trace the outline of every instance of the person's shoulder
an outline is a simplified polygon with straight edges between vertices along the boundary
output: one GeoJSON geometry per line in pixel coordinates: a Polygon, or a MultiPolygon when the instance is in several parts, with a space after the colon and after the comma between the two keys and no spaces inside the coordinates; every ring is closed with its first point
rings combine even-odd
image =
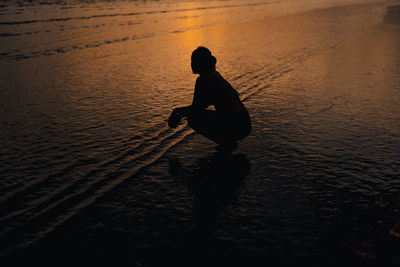
{"type": "Polygon", "coordinates": [[[195,88],[199,88],[198,89],[204,86],[204,78],[202,76],[198,76],[196,80],[195,86],[197,87],[195,88]]]}
{"type": "Polygon", "coordinates": [[[198,76],[196,79],[196,83],[200,83],[203,82],[204,78],[203,76],[198,76]]]}

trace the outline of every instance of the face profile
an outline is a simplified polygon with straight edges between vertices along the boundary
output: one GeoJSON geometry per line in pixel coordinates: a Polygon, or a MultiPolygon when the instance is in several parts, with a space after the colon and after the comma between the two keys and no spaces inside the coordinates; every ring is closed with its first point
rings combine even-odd
{"type": "Polygon", "coordinates": [[[198,74],[198,69],[199,67],[197,62],[192,59],[191,64],[191,66],[193,74],[198,74]]]}

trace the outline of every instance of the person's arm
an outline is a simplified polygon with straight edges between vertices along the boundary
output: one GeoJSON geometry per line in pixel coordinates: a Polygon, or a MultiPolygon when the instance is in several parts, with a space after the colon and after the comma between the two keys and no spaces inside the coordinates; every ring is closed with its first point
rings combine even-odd
{"type": "Polygon", "coordinates": [[[207,102],[207,97],[206,93],[208,89],[209,85],[206,79],[201,77],[199,77],[196,81],[194,95],[191,107],[189,111],[189,112],[193,112],[200,111],[206,109],[209,105],[207,102]]]}
{"type": "Polygon", "coordinates": [[[204,100],[204,91],[208,88],[205,88],[206,84],[204,80],[199,77],[196,81],[194,93],[193,100],[191,105],[174,109],[175,114],[181,117],[182,118],[189,116],[192,111],[200,111],[204,109],[208,106],[204,100]]]}
{"type": "Polygon", "coordinates": [[[174,109],[169,117],[168,122],[169,127],[174,128],[176,128],[182,119],[189,116],[192,111],[192,105],[188,105],[190,106],[179,107],[174,109]]]}
{"type": "Polygon", "coordinates": [[[176,128],[180,121],[184,118],[190,116],[191,113],[194,112],[200,111],[204,109],[208,106],[205,102],[204,99],[204,90],[203,86],[205,86],[204,81],[202,81],[199,77],[196,81],[195,90],[193,99],[192,104],[188,106],[175,108],[172,112],[168,120],[168,125],[172,128],[176,128]]]}

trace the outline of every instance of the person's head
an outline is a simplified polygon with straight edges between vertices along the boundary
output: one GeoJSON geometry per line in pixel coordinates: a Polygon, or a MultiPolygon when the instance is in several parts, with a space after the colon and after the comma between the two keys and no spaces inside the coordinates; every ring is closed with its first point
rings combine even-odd
{"type": "Polygon", "coordinates": [[[210,50],[204,47],[200,46],[192,52],[191,60],[191,64],[192,70],[194,74],[200,74],[212,71],[216,70],[215,69],[216,61],[217,61],[215,57],[212,55],[210,50]]]}

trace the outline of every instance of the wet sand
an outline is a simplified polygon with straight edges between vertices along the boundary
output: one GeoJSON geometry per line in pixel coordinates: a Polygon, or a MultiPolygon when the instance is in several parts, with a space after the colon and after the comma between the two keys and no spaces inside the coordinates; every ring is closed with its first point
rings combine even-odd
{"type": "MultiPolygon", "coordinates": [[[[94,170],[83,164],[71,169],[80,178],[74,187],[92,185],[83,193],[50,197],[47,201],[29,210],[35,219],[4,234],[2,247],[18,247],[7,255],[7,260],[48,262],[125,263],[138,266],[182,265],[191,266],[237,263],[248,266],[280,263],[325,265],[334,264],[399,264],[399,239],[389,233],[400,218],[400,202],[394,197],[388,206],[382,207],[375,204],[382,196],[399,196],[400,107],[400,3],[394,1],[385,4],[331,7],[235,24],[222,25],[159,37],[155,40],[144,39],[129,45],[121,44],[91,50],[90,55],[97,67],[83,63],[76,50],[53,60],[74,61],[76,65],[109,70],[111,66],[127,64],[133,55],[140,59],[164,58],[172,69],[187,62],[186,57],[199,42],[211,48],[218,59],[218,69],[239,91],[252,116],[253,130],[250,136],[243,140],[230,158],[219,158],[215,151],[216,145],[182,125],[174,132],[161,133],[152,139],[152,132],[145,132],[150,141],[159,142],[147,155],[135,158],[137,149],[117,151],[113,158],[106,150],[102,156],[110,161],[94,170]],[[183,51],[167,55],[173,47],[180,47],[183,51]],[[160,51],[159,42],[169,46],[160,51]],[[53,211],[49,202],[58,204],[53,211]]],[[[155,67],[150,75],[156,89],[161,83],[169,89],[175,81],[179,83],[178,96],[170,95],[166,103],[156,105],[153,118],[141,113],[132,121],[117,120],[113,127],[115,135],[140,134],[135,126],[136,121],[165,121],[162,115],[180,102],[190,101],[192,80],[177,81],[184,75],[190,75],[190,71],[179,68],[172,78],[166,76],[164,65],[138,60],[145,66],[155,67]],[[119,130],[118,124],[132,123],[132,128],[119,130]]],[[[101,100],[94,109],[89,100],[66,90],[71,101],[88,101],[85,107],[93,113],[115,114],[115,107],[101,100]]],[[[34,70],[33,66],[44,59],[40,58],[10,66],[33,77],[39,72],[50,73],[52,65],[41,65],[42,70],[34,70]]],[[[90,152],[101,154],[105,144],[89,138],[101,129],[90,130],[90,121],[83,121],[88,130],[74,132],[76,138],[87,138],[97,147],[90,152]]],[[[119,73],[117,66],[114,73],[95,72],[92,93],[106,80],[103,76],[123,77],[131,72],[119,73]]],[[[137,97],[127,90],[106,100],[124,97],[147,110],[145,103],[157,100],[137,97]]],[[[76,79],[76,68],[58,78],[67,82],[70,74],[76,79]]],[[[10,205],[3,209],[8,212],[4,222],[16,214],[10,205]]],[[[71,112],[76,106],[66,104],[60,114],[71,112]]],[[[60,116],[54,123],[58,125],[69,122],[68,118],[60,116]]],[[[9,201],[19,207],[26,205],[11,196],[9,201]]],[[[128,107],[119,102],[123,114],[132,114],[128,107]]],[[[114,117],[99,116],[107,126],[114,117]]],[[[84,159],[103,163],[101,156],[84,159]]],[[[132,145],[132,139],[121,139],[126,146],[132,145]]],[[[77,116],[86,111],[83,107],[72,114],[77,116]]],[[[131,79],[147,77],[145,71],[139,74],[131,79]]],[[[52,107],[40,105],[41,114],[52,107]]],[[[54,82],[51,75],[43,81],[50,84],[54,82]]],[[[2,85],[12,83],[9,79],[2,79],[2,85]]],[[[53,99],[59,96],[55,93],[47,97],[53,99]]],[[[124,84],[113,83],[119,88],[124,84]]]]}

